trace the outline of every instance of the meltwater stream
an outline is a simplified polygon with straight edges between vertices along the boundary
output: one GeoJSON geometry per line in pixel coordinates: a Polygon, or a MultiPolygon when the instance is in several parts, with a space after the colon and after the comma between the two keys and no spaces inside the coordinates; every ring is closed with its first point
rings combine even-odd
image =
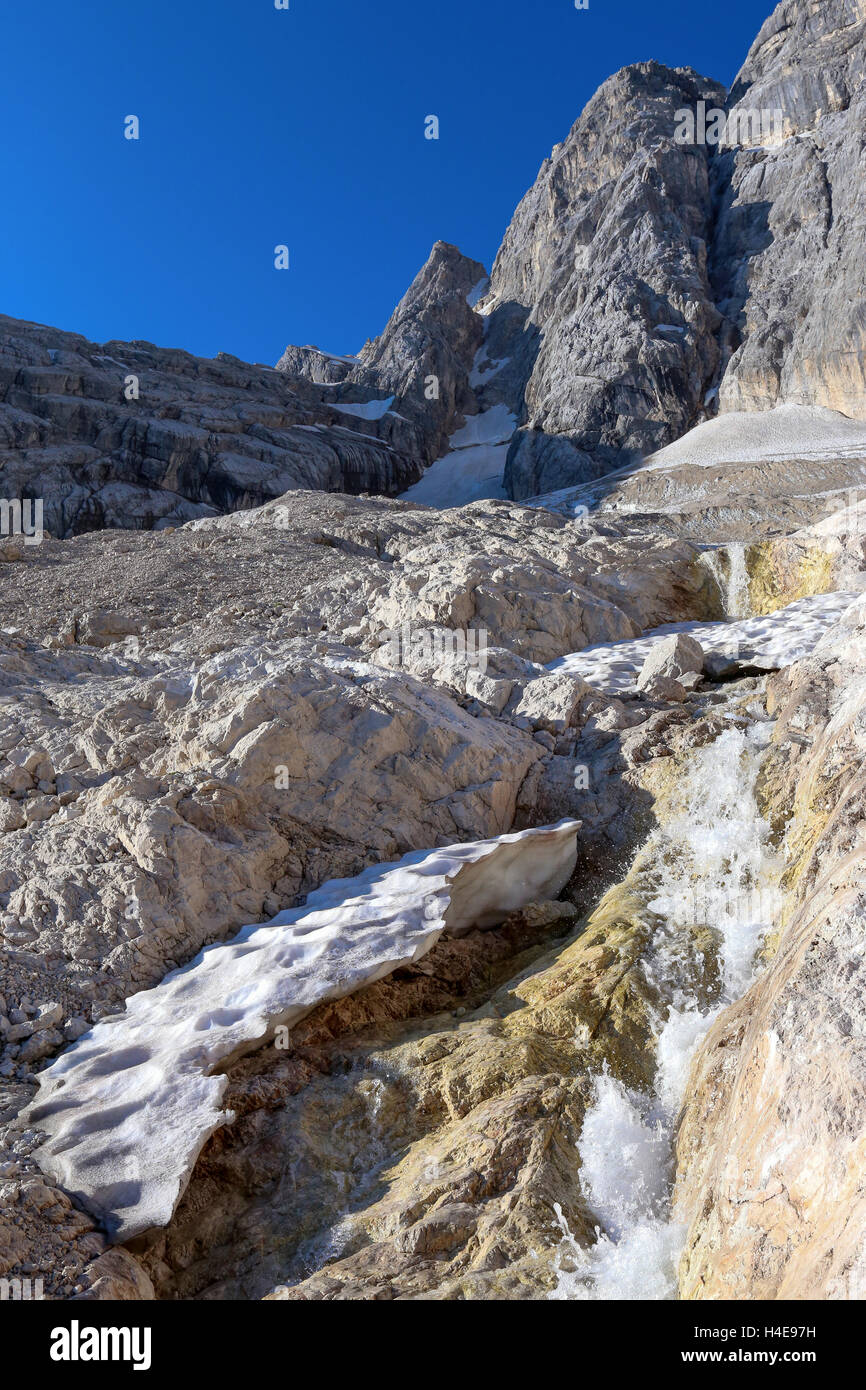
{"type": "Polygon", "coordinates": [[[769,722],[759,722],[747,728],[729,727],[711,744],[695,752],[684,776],[679,814],[652,834],[639,886],[649,920],[657,924],[650,951],[641,967],[664,1001],[658,1024],[656,1088],[649,1095],[633,1091],[608,1074],[599,1075],[578,1146],[584,1192],[597,1222],[597,1242],[588,1251],[579,1246],[558,1210],[563,1237],[558,1254],[558,1283],[554,1300],[656,1300],[676,1297],[676,1266],[685,1232],[672,1221],[670,1210],[673,1176],[673,1131],[695,1049],[720,1011],[743,994],[754,979],[756,950],[776,915],[781,867],[756,801],[755,787],[763,751],[769,742],[769,722]],[[693,970],[687,966],[695,926],[714,929],[717,957],[716,986],[700,996],[693,970]]]}

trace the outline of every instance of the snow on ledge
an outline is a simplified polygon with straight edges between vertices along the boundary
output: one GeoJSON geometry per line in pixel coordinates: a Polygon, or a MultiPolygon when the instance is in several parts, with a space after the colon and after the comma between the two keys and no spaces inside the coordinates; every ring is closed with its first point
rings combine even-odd
{"type": "Polygon", "coordinates": [[[466,296],[466,304],[474,310],[490,288],[490,277],[485,276],[474,286],[466,296]]]}
{"type": "Polygon", "coordinates": [[[396,398],[392,395],[386,399],[374,400],[364,403],[353,403],[349,404],[333,403],[331,408],[337,411],[348,415],[373,421],[381,419],[387,414],[396,398]]]}
{"type": "Polygon", "coordinates": [[[829,408],[786,403],[762,412],[725,412],[699,424],[675,441],[645,458],[642,467],[647,470],[657,471],[685,464],[704,467],[761,462],[785,462],[792,459],[809,460],[862,459],[866,454],[866,421],[853,419],[829,408]]]}
{"type": "Polygon", "coordinates": [[[443,932],[460,936],[474,927],[488,928],[530,901],[559,894],[574,869],[579,821],[568,821],[477,842],[409,854],[395,864],[372,867],[353,879],[332,880],[310,895],[305,906],[278,914],[270,923],[246,926],[231,941],[208,946],[189,965],[168,975],[157,987],[129,998],[123,1015],[99,1023],[39,1075],[40,1090],[23,1121],[50,1136],[37,1153],[38,1163],[104,1224],[112,1240],[121,1242],[169,1222],[207,1137],[236,1117],[220,1106],[229,1079],[213,1070],[271,1041],[278,1026],[293,1026],[321,1002],[343,997],[426,955],[443,932]]]}

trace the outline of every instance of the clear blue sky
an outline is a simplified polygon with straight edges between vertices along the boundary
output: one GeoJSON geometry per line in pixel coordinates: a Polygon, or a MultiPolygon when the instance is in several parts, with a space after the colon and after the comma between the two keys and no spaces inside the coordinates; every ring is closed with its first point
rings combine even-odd
{"type": "Polygon", "coordinates": [[[4,9],[0,42],[0,170],[5,206],[0,229],[0,312],[84,333],[95,340],[140,338],[210,356],[221,350],[270,364],[290,341],[351,353],[380,329],[437,238],[455,243],[489,267],[511,214],[554,143],[563,138],[596,87],[628,62],[653,58],[731,82],[773,0],[728,0],[720,10],[697,0],[590,0],[590,10],[577,12],[572,0],[291,0],[288,12],[267,0],[11,0],[4,9]],[[141,117],[141,141],[123,139],[123,120],[130,113],[141,117]],[[424,139],[424,118],[433,113],[442,121],[439,143],[424,139]],[[273,247],[290,246],[291,270],[273,270],[273,247]]]}

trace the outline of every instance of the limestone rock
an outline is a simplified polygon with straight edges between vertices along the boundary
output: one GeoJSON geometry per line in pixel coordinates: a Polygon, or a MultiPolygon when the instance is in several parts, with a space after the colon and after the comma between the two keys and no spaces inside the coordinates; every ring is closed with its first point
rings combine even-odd
{"type": "MultiPolygon", "coordinates": [[[[473,290],[488,282],[485,267],[461,254],[457,248],[441,241],[435,244],[429,257],[379,337],[366,343],[356,358],[335,358],[312,349],[287,348],[276,370],[342,386],[332,397],[335,404],[347,410],[352,386],[393,398],[392,419],[408,421],[414,428],[413,442],[423,463],[430,464],[446,450],[448,439],[466,414],[475,414],[479,407],[469,381],[473,363],[483,337],[482,321],[469,305],[473,290]]],[[[390,425],[386,436],[397,445],[398,436],[390,425]]]]}
{"type": "MultiPolygon", "coordinates": [[[[862,0],[783,0],[764,24],[730,92],[692,70],[643,61],[606,80],[548,159],[514,214],[491,272],[440,240],[380,335],[352,356],[290,345],[274,370],[221,353],[211,361],[144,343],[91,344],[79,336],[12,319],[0,320],[0,457],[11,498],[44,497],[48,529],[62,537],[103,525],[150,528],[260,504],[293,488],[404,493],[479,416],[495,411],[503,453],[511,436],[503,478],[488,479],[494,494],[526,498],[604,479],[594,497],[659,498],[677,533],[741,540],[756,515],[769,528],[816,521],[817,496],[852,480],[837,456],[821,460],[821,488],[766,480],[751,458],[700,483],[691,463],[675,478],[645,480],[644,460],[724,413],[762,413],[788,405],[866,420],[863,276],[860,265],[863,221],[864,17],[862,0]],[[677,129],[702,104],[726,116],[722,143],[681,142],[677,129]]],[[[0,555],[15,565],[27,555],[15,544],[0,555]]],[[[800,476],[806,459],[788,455],[800,476]]]]}
{"type": "MultiPolygon", "coordinates": [[[[704,652],[699,642],[685,633],[678,633],[666,638],[652,647],[637,677],[636,689],[659,694],[671,684],[669,694],[671,698],[677,698],[673,692],[681,677],[701,673],[704,665],[704,652]]],[[[684,687],[680,684],[679,689],[684,693],[684,687]]]]}
{"type": "Polygon", "coordinates": [[[743,139],[741,148],[720,152],[715,173],[719,212],[710,255],[711,270],[725,324],[720,401],[721,410],[763,410],[784,401],[830,407],[849,416],[866,418],[866,345],[860,236],[864,215],[862,132],[866,115],[863,80],[866,69],[866,13],[861,0],[782,0],[763,26],[729,94],[730,119],[756,112],[779,113],[781,129],[769,136],[743,139]]]}
{"type": "MultiPolygon", "coordinates": [[[[0,459],[4,471],[6,496],[44,499],[44,526],[59,537],[108,526],[139,528],[165,527],[233,508],[255,506],[296,486],[329,490],[399,492],[421,474],[415,433],[403,425],[403,447],[387,438],[374,419],[352,419],[334,410],[327,388],[222,354],[210,360],[140,342],[93,344],[78,335],[0,316],[0,459]]],[[[6,554],[7,560],[27,558],[27,546],[6,554]]]]}
{"type": "MultiPolygon", "coordinates": [[[[710,559],[720,546],[719,560],[746,542],[751,544],[830,522],[833,515],[855,510],[866,482],[866,423],[825,407],[787,403],[760,411],[730,410],[696,426],[671,444],[646,458],[641,468],[620,470],[594,483],[564,489],[535,499],[532,504],[572,516],[582,509],[600,526],[624,515],[640,514],[645,527],[705,544],[710,559]]],[[[801,594],[817,592],[815,588],[803,587],[801,594]]]]}
{"type": "Polygon", "coordinates": [[[629,1283],[629,1235],[654,1230],[667,1260],[684,1222],[680,1294],[696,1298],[862,1298],[866,1292],[863,1192],[864,651],[866,427],[862,277],[864,0],[784,0],[764,26],[730,94],[690,70],[636,63],[603,84],[517,210],[488,284],[482,266],[439,242],[381,335],[352,357],[290,347],[276,369],[131,343],[99,345],[40,325],[0,319],[0,455],[8,498],[45,497],[45,534],[0,538],[4,609],[0,645],[0,1277],[43,1273],[48,1298],[513,1299],[604,1295],[596,1276],[611,1253],[628,1291],[673,1293],[670,1268],[629,1283]],[[464,465],[482,437],[530,507],[506,499],[498,473],[472,504],[433,511],[402,495],[450,442],[464,465]],[[659,1159],[655,1176],[610,1161],[610,1131],[595,1156],[605,1095],[659,1159]],[[702,101],[727,107],[730,129],[719,147],[679,144],[673,127],[702,101]],[[83,1202],[136,1244],[111,1252],[83,1202]],[[770,913],[738,897],[772,881],[782,904],[770,913]],[[753,108],[782,111],[781,127],[752,138],[753,108]],[[670,1212],[671,1137],[680,1105],[675,1212],[670,1212]]]}
{"type": "Polygon", "coordinates": [[[719,318],[708,277],[706,254],[712,215],[707,148],[675,144],[676,111],[703,101],[723,103],[724,92],[692,71],[643,62],[625,69],[600,87],[562,145],[557,146],[518,209],[496,259],[484,311],[492,315],[520,304],[526,320],[514,350],[525,364],[521,425],[508,458],[505,483],[514,497],[526,497],[606,473],[670,441],[698,419],[718,365],[716,334],[719,318]]]}

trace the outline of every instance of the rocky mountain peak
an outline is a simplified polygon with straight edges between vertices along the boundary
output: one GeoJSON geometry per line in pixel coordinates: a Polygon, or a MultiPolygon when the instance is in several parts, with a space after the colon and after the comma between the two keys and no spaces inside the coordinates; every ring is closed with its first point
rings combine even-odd
{"type": "Polygon", "coordinates": [[[718,158],[714,178],[715,221],[711,252],[711,278],[723,318],[720,410],[767,410],[784,403],[827,407],[856,418],[866,418],[866,297],[864,293],[862,229],[866,216],[864,127],[866,120],[866,10],[862,0],[783,0],[763,27],[731,91],[728,123],[739,122],[740,141],[718,158]],[[751,137],[742,130],[747,117],[751,122],[751,137]]]}
{"type": "Polygon", "coordinates": [[[471,361],[483,335],[482,327],[469,302],[473,294],[486,286],[489,277],[483,265],[463,255],[457,247],[438,240],[434,245],[428,258],[394,311],[381,335],[365,346],[360,358],[364,367],[377,373],[380,384],[402,397],[431,375],[446,376],[457,374],[471,361]]]}

